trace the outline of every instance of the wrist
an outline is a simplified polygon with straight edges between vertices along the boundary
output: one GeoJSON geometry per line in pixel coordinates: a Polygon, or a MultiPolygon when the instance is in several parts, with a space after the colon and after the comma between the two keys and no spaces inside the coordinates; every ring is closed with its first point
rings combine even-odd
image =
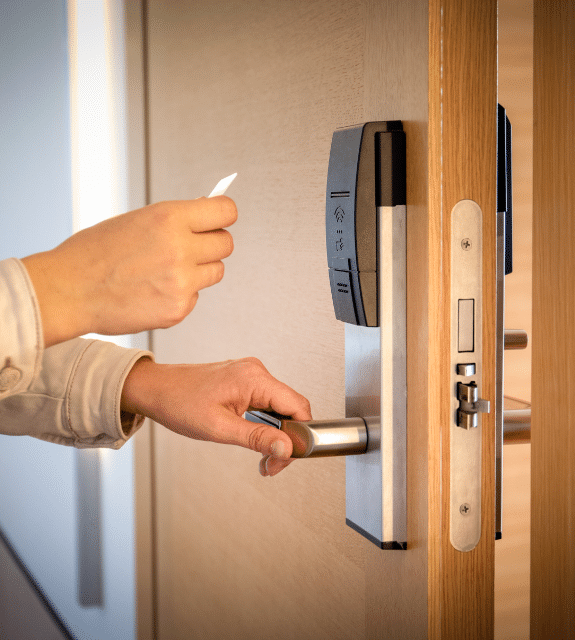
{"type": "Polygon", "coordinates": [[[147,417],[153,417],[152,407],[156,396],[155,389],[155,384],[159,378],[158,370],[159,365],[146,356],[139,359],[133,366],[124,382],[121,398],[121,411],[136,414],[143,415],[147,417]]]}
{"type": "Polygon", "coordinates": [[[77,287],[73,282],[69,282],[67,266],[55,259],[51,251],[47,251],[29,256],[21,259],[25,267],[35,292],[39,307],[43,330],[44,344],[46,348],[90,332],[91,328],[87,320],[85,304],[81,301],[77,287]]]}

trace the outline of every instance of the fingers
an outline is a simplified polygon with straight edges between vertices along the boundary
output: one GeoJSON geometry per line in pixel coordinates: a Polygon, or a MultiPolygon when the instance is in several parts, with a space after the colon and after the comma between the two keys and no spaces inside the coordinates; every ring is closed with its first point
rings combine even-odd
{"type": "Polygon", "coordinates": [[[307,421],[312,419],[310,403],[305,397],[286,384],[280,381],[270,374],[261,361],[256,358],[246,358],[236,363],[243,363],[246,368],[242,375],[252,380],[253,384],[249,407],[255,409],[266,410],[271,409],[277,413],[290,416],[295,420],[307,421]]]}
{"type": "Polygon", "coordinates": [[[193,258],[194,264],[203,264],[221,260],[230,256],[234,247],[232,235],[227,231],[223,229],[219,229],[214,231],[204,232],[195,235],[193,258]]]}
{"type": "Polygon", "coordinates": [[[311,408],[308,400],[303,396],[287,386],[280,383],[285,388],[283,393],[279,394],[277,398],[271,402],[271,408],[278,413],[285,415],[289,415],[295,420],[299,420],[303,421],[312,420],[311,408]]]}
{"type": "Polygon", "coordinates": [[[254,398],[254,408],[259,408],[263,410],[270,408],[277,413],[290,416],[295,420],[300,420],[304,421],[312,419],[311,410],[309,402],[306,398],[287,385],[274,378],[270,374],[268,384],[266,385],[264,394],[259,398],[254,398]]]}
{"type": "Polygon", "coordinates": [[[261,475],[265,477],[274,476],[291,464],[293,461],[293,459],[286,460],[277,458],[268,455],[262,458],[259,464],[259,470],[261,475]]]}
{"type": "Polygon", "coordinates": [[[234,224],[237,219],[237,209],[233,200],[225,196],[218,196],[211,198],[200,198],[196,200],[186,202],[188,225],[192,232],[197,233],[225,228],[234,224]]]}
{"type": "Polygon", "coordinates": [[[232,413],[226,413],[222,415],[218,429],[218,441],[244,447],[278,459],[289,460],[293,450],[292,442],[287,434],[272,426],[250,422],[232,413]]]}
{"type": "Polygon", "coordinates": [[[210,287],[221,281],[224,275],[224,264],[220,261],[203,264],[196,266],[196,289],[198,290],[210,287]]]}
{"type": "Polygon", "coordinates": [[[290,458],[293,451],[293,447],[292,442],[288,435],[274,427],[243,420],[245,427],[242,434],[244,442],[240,444],[265,455],[269,455],[286,460],[290,458]]]}

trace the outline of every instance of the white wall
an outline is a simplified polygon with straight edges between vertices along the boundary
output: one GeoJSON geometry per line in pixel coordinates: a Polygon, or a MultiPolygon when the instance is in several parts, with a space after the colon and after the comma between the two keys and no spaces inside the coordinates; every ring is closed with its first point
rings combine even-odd
{"type": "MultiPolygon", "coordinates": [[[[123,60],[122,2],[97,0],[74,0],[78,20],[76,57],[72,56],[72,68],[78,70],[72,92],[74,117],[72,131],[70,116],[70,69],[68,39],[68,8],[65,0],[0,0],[0,221],[0,258],[19,257],[52,247],[79,228],[126,209],[126,165],[123,60]],[[89,184],[99,184],[98,207],[79,209],[78,203],[90,201],[89,184]],[[89,68],[93,71],[88,81],[81,74],[89,68]],[[83,143],[76,135],[84,130],[83,143]],[[72,163],[72,138],[75,143],[72,163]]],[[[75,450],[23,437],[0,436],[0,525],[73,634],[78,638],[125,639],[135,638],[135,586],[132,447],[130,443],[118,452],[101,451],[104,572],[104,608],[83,610],[77,602],[75,450]]]]}

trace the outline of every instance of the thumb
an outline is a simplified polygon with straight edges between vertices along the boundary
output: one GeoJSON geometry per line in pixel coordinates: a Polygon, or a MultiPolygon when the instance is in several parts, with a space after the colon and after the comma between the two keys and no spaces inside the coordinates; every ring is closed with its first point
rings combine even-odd
{"type": "Polygon", "coordinates": [[[292,456],[293,445],[289,436],[284,432],[274,427],[258,423],[254,423],[234,415],[230,417],[226,442],[244,447],[261,453],[264,455],[271,455],[277,458],[288,459],[292,456]]]}

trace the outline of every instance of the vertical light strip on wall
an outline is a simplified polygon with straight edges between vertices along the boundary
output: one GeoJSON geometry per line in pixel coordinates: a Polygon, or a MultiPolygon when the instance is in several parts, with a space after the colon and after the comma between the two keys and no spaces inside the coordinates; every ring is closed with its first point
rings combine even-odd
{"type": "Polygon", "coordinates": [[[119,134],[118,109],[118,79],[111,62],[113,30],[109,3],[104,0],[69,0],[70,93],[71,101],[72,163],[72,181],[74,212],[74,232],[93,225],[111,216],[122,212],[126,197],[121,197],[119,149],[122,145],[119,134]]]}
{"type": "MultiPolygon", "coordinates": [[[[125,60],[122,28],[123,0],[68,0],[70,80],[71,146],[72,169],[73,227],[76,232],[128,210],[127,179],[125,60]]],[[[130,336],[106,336],[102,338],[122,346],[131,347],[130,336]]]]}
{"type": "MultiPolygon", "coordinates": [[[[106,178],[106,149],[105,138],[107,119],[102,109],[102,99],[106,93],[102,92],[100,43],[104,42],[101,31],[97,33],[98,20],[93,20],[93,33],[87,35],[84,9],[80,0],[68,0],[68,27],[70,71],[70,95],[73,225],[74,233],[101,221],[105,205],[110,201],[106,178]],[[87,55],[86,34],[93,44],[91,55],[87,55]],[[102,183],[101,190],[94,189],[96,180],[102,183]]],[[[103,607],[103,588],[101,534],[101,475],[100,452],[95,450],[77,450],[76,456],[77,514],[77,574],[78,578],[77,595],[79,604],[84,607],[103,607]]],[[[92,2],[94,16],[101,7],[101,2],[92,2]]]]}
{"type": "Polygon", "coordinates": [[[77,517],[78,581],[77,595],[79,604],[83,607],[104,607],[104,585],[102,547],[101,463],[99,449],[84,449],[76,451],[77,502],[77,517]]]}
{"type": "MultiPolygon", "coordinates": [[[[72,181],[73,211],[73,228],[76,232],[125,211],[127,203],[125,112],[125,69],[122,46],[123,37],[121,19],[123,4],[120,0],[68,0],[72,181]]],[[[78,601],[83,606],[104,607],[104,598],[102,510],[102,466],[104,451],[95,448],[76,451],[78,528],[78,601]]],[[[130,336],[106,336],[105,339],[126,347],[132,346],[130,336]]]]}

